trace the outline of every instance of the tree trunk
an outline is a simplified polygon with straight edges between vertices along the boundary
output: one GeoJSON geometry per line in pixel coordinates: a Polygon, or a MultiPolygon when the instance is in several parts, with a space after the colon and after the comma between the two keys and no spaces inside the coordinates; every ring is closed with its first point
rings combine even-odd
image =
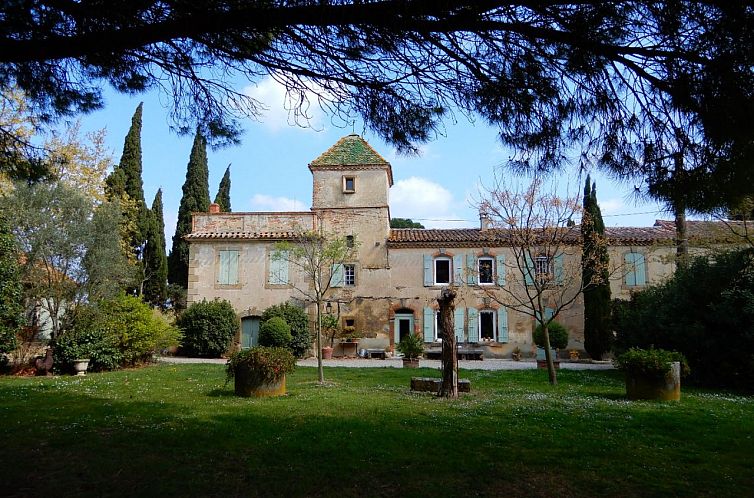
{"type": "Polygon", "coordinates": [[[554,365],[554,359],[552,358],[550,341],[548,325],[544,322],[543,324],[545,344],[545,356],[547,364],[549,384],[553,385],[557,385],[557,374],[554,365]]]}
{"type": "Polygon", "coordinates": [[[324,376],[322,355],[321,336],[321,327],[322,323],[321,310],[321,300],[317,300],[316,306],[317,306],[316,346],[317,352],[318,378],[318,382],[322,385],[324,382],[324,376]]]}
{"type": "Polygon", "coordinates": [[[458,368],[456,342],[454,331],[454,300],[456,296],[456,291],[449,288],[445,288],[438,299],[439,309],[439,331],[442,342],[442,383],[438,395],[449,398],[458,398],[458,368]]]}

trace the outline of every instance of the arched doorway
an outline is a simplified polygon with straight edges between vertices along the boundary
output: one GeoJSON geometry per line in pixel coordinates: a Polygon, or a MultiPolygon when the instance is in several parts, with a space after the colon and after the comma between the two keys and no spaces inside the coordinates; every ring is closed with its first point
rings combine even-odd
{"type": "Polygon", "coordinates": [[[414,319],[413,310],[404,308],[397,311],[394,317],[394,343],[397,344],[406,336],[414,332],[414,319]]]}

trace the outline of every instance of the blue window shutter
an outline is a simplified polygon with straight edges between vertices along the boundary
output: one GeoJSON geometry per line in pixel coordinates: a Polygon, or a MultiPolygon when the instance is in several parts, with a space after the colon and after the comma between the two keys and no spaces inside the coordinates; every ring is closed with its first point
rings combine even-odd
{"type": "Polygon", "coordinates": [[[545,310],[545,319],[548,320],[554,316],[554,311],[552,308],[546,307],[545,310]]]}
{"type": "Polygon", "coordinates": [[[634,253],[625,253],[624,256],[624,264],[627,271],[626,271],[624,279],[625,285],[630,286],[634,286],[636,281],[636,274],[634,264],[634,253]]]}
{"type": "Polygon", "coordinates": [[[556,285],[563,285],[564,281],[564,254],[560,253],[555,255],[554,260],[554,278],[556,285]]]}
{"type": "Polygon", "coordinates": [[[477,279],[478,268],[475,255],[470,253],[466,255],[466,261],[467,281],[467,285],[476,285],[477,279]]]}
{"type": "Polygon", "coordinates": [[[228,273],[227,284],[234,285],[238,283],[238,274],[239,252],[234,250],[235,251],[228,251],[228,273]]]}
{"type": "Polygon", "coordinates": [[[534,278],[535,270],[534,263],[528,250],[525,253],[525,264],[524,271],[525,285],[530,286],[534,284],[534,278]]]}
{"type": "Polygon", "coordinates": [[[464,338],[464,308],[456,308],[454,311],[454,331],[455,337],[458,342],[462,342],[464,338]]]}
{"type": "Polygon", "coordinates": [[[646,285],[646,273],[645,258],[643,254],[639,253],[635,253],[636,280],[636,285],[641,286],[646,285]]]}
{"type": "Polygon", "coordinates": [[[497,310],[498,326],[498,342],[508,343],[508,319],[507,310],[505,307],[501,307],[497,310]]]}
{"type": "Polygon", "coordinates": [[[433,286],[433,267],[432,269],[433,260],[430,255],[423,255],[424,281],[424,286],[433,286]]]}
{"type": "Polygon", "coordinates": [[[474,308],[468,308],[468,317],[467,330],[468,342],[474,343],[479,342],[478,317],[478,310],[474,308]]]}
{"type": "Polygon", "coordinates": [[[288,283],[288,256],[286,251],[275,251],[270,254],[270,259],[268,279],[268,284],[279,285],[283,285],[288,283]]]}
{"type": "Polygon", "coordinates": [[[505,256],[501,254],[496,257],[497,286],[504,286],[506,282],[505,281],[506,276],[505,275],[506,270],[505,265],[505,256]]]}
{"type": "Polygon", "coordinates": [[[227,276],[228,265],[227,263],[228,255],[228,251],[219,251],[219,265],[217,277],[217,283],[222,285],[227,283],[228,274],[227,276]]]}
{"type": "Polygon", "coordinates": [[[423,310],[423,327],[424,343],[434,342],[434,316],[435,314],[433,309],[426,306],[423,310]]]}
{"type": "Polygon", "coordinates": [[[456,286],[461,286],[463,283],[464,268],[463,264],[464,260],[463,255],[457,255],[452,257],[453,271],[453,284],[456,286]]]}
{"type": "Polygon", "coordinates": [[[330,287],[342,287],[344,284],[344,268],[342,264],[334,264],[331,268],[331,276],[330,287]]]}

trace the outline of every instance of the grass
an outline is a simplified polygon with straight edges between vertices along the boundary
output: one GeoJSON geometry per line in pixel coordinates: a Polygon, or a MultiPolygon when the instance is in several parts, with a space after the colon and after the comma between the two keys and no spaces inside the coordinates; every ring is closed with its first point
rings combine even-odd
{"type": "Polygon", "coordinates": [[[233,396],[232,385],[224,386],[224,371],[221,365],[161,365],[141,369],[74,377],[38,378],[0,378],[0,495],[20,496],[71,495],[126,496],[186,495],[201,496],[502,496],[747,496],[754,487],[754,398],[687,389],[679,403],[627,402],[618,372],[560,371],[558,387],[550,388],[542,371],[464,371],[461,376],[471,379],[473,392],[454,402],[408,391],[411,375],[438,375],[430,370],[329,368],[325,373],[331,384],[318,387],[314,368],[300,368],[288,377],[289,396],[272,399],[244,399],[233,396]]]}

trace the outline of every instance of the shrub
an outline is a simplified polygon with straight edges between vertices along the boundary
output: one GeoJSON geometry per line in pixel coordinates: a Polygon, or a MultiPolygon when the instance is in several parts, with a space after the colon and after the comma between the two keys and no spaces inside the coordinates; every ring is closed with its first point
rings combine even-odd
{"type": "Polygon", "coordinates": [[[226,365],[226,384],[230,381],[242,370],[249,376],[252,386],[258,386],[264,383],[276,382],[282,375],[292,372],[296,367],[294,355],[287,348],[258,346],[239,351],[231,355],[226,365]]]}
{"type": "Polygon", "coordinates": [[[185,310],[179,317],[176,324],[183,332],[182,350],[186,355],[200,357],[220,357],[229,349],[236,334],[240,327],[240,321],[229,301],[215,299],[211,301],[204,300],[198,303],[194,303],[185,310]]]}
{"type": "Polygon", "coordinates": [[[278,316],[284,319],[289,326],[292,339],[287,347],[290,349],[296,358],[302,358],[308,353],[311,347],[313,336],[310,330],[309,319],[303,308],[287,302],[282,304],[272,306],[268,308],[262,313],[261,320],[266,321],[273,317],[278,316]]]}
{"type": "Polygon", "coordinates": [[[280,317],[273,317],[262,323],[259,333],[259,342],[260,346],[273,347],[287,347],[290,343],[292,338],[290,328],[284,319],[280,317]]]}
{"type": "Polygon", "coordinates": [[[64,370],[69,370],[74,359],[90,358],[90,369],[95,371],[135,365],[149,360],[156,351],[179,344],[181,332],[170,324],[166,317],[136,297],[122,295],[93,305],[80,305],[66,318],[64,330],[54,344],[54,362],[64,370]]]}
{"type": "MultiPolygon", "coordinates": [[[[558,322],[552,321],[548,326],[548,331],[550,342],[550,346],[555,349],[564,349],[568,343],[568,332],[565,326],[558,322]]],[[[544,348],[545,344],[544,334],[542,325],[540,323],[536,328],[533,334],[534,343],[540,348],[544,348]]]]}
{"type": "Polygon", "coordinates": [[[681,375],[686,376],[691,372],[686,359],[683,354],[654,348],[647,349],[631,348],[626,352],[616,357],[614,363],[619,369],[635,375],[658,378],[664,377],[671,370],[671,363],[675,362],[679,362],[681,366],[681,375]]]}
{"type": "Polygon", "coordinates": [[[424,346],[419,337],[414,334],[408,334],[397,344],[397,350],[409,359],[414,359],[419,357],[424,352],[424,346]]]}
{"type": "Polygon", "coordinates": [[[754,249],[745,249],[740,251],[716,254],[708,258],[694,258],[686,266],[679,267],[671,278],[661,284],[633,294],[629,302],[614,302],[613,313],[617,336],[615,349],[618,354],[632,347],[647,348],[654,347],[682,352],[694,369],[688,379],[693,383],[711,386],[739,388],[754,391],[754,281],[754,249]]]}

